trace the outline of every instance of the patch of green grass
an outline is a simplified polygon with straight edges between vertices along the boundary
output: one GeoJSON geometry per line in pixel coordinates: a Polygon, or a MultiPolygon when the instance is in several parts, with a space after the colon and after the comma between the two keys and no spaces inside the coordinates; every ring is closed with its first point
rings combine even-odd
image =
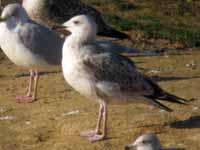
{"type": "Polygon", "coordinates": [[[132,3],[128,2],[130,1],[124,0],[109,0],[113,2],[111,3],[114,3],[119,7],[117,8],[121,11],[127,11],[134,10],[138,7],[136,6],[132,3]]]}
{"type": "Polygon", "coordinates": [[[198,0],[175,0],[177,1],[171,0],[167,0],[163,1],[157,0],[151,0],[147,3],[151,3],[151,7],[157,10],[158,12],[164,14],[162,15],[175,16],[187,16],[189,14],[195,16],[199,16],[200,14],[200,10],[199,12],[200,6],[200,1],[198,0]]]}
{"type": "Polygon", "coordinates": [[[119,10],[123,11],[127,11],[132,10],[137,8],[137,7],[128,1],[126,0],[103,0],[99,1],[95,0],[86,0],[86,2],[88,2],[93,5],[102,6],[102,8],[104,4],[109,4],[107,5],[111,4],[115,4],[118,8],[119,10]]]}
{"type": "Polygon", "coordinates": [[[116,25],[118,29],[123,30],[132,30],[145,32],[144,33],[147,38],[155,38],[168,39],[173,42],[178,41],[182,42],[183,43],[189,47],[200,47],[200,28],[189,26],[190,25],[171,23],[165,24],[165,20],[161,20],[158,18],[153,16],[147,15],[143,15],[128,19],[123,19],[116,16],[107,15],[106,20],[111,23],[116,25]]]}
{"type": "Polygon", "coordinates": [[[134,22],[130,20],[121,18],[115,15],[110,15],[109,14],[105,15],[104,19],[108,21],[106,22],[110,22],[110,24],[112,24],[117,28],[121,30],[129,30],[133,29],[134,22]]]}
{"type": "Polygon", "coordinates": [[[138,31],[144,33],[145,37],[146,38],[165,39],[170,41],[174,44],[177,40],[182,43],[188,47],[200,47],[200,21],[199,23],[200,15],[200,0],[167,0],[163,1],[157,0],[137,0],[133,1],[121,0],[103,0],[99,1],[95,0],[87,0],[85,1],[95,5],[98,5],[100,9],[103,8],[108,10],[105,15],[104,12],[105,20],[110,24],[111,24],[120,30],[127,31],[133,30],[138,31]]]}

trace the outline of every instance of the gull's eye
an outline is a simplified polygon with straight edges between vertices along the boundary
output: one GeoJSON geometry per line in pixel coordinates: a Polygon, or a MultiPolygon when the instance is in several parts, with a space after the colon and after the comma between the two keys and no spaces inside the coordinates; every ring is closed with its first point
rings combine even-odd
{"type": "Polygon", "coordinates": [[[79,21],[75,21],[72,23],[76,24],[80,24],[80,22],[79,21]]]}
{"type": "Polygon", "coordinates": [[[142,143],[144,144],[148,144],[149,142],[145,140],[143,140],[142,143]]]}

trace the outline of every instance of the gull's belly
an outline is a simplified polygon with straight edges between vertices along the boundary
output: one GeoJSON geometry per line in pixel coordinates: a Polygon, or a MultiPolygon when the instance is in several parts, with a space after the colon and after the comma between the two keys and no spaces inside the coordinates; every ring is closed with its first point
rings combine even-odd
{"type": "Polygon", "coordinates": [[[21,66],[27,68],[37,68],[44,67],[48,65],[40,56],[36,55],[33,53],[22,44],[19,39],[17,35],[13,33],[8,33],[9,31],[4,30],[4,33],[3,30],[0,34],[0,45],[3,51],[12,62],[19,66],[21,66]],[[7,36],[4,36],[5,35],[7,36]]]}

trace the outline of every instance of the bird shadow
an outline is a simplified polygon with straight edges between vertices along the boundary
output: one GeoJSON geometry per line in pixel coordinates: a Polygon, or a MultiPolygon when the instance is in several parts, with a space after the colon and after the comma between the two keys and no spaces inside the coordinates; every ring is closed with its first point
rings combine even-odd
{"type": "Polygon", "coordinates": [[[162,148],[162,150],[187,150],[184,148],[162,148]]]}
{"type": "Polygon", "coordinates": [[[174,77],[165,77],[155,76],[151,76],[151,77],[153,80],[158,82],[163,81],[168,81],[181,80],[188,80],[198,78],[200,78],[200,76],[184,77],[176,77],[178,76],[174,77]]]}
{"type": "Polygon", "coordinates": [[[200,128],[200,115],[198,116],[193,116],[188,119],[181,121],[177,121],[173,122],[170,124],[168,125],[172,128],[182,129],[186,128],[190,129],[195,128],[200,128]]]}
{"type": "Polygon", "coordinates": [[[187,150],[184,148],[162,148],[162,150],[187,150]]]}
{"type": "Polygon", "coordinates": [[[4,75],[0,75],[0,79],[6,77],[4,75]]]}
{"type": "MultiPolygon", "coordinates": [[[[61,71],[53,71],[49,72],[39,72],[39,75],[42,76],[50,74],[55,74],[63,72],[61,71]]],[[[25,73],[27,74],[16,74],[15,77],[17,78],[26,77],[27,77],[31,74],[25,73]]]]}

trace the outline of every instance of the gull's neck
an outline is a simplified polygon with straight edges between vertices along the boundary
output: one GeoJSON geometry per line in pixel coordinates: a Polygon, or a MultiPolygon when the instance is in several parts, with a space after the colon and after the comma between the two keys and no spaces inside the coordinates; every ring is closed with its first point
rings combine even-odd
{"type": "Polygon", "coordinates": [[[83,46],[89,44],[95,43],[96,42],[96,38],[94,37],[88,37],[80,36],[82,37],[76,36],[74,36],[73,34],[71,35],[67,37],[66,36],[65,42],[67,46],[74,49],[78,49],[83,46]]]}
{"type": "Polygon", "coordinates": [[[92,44],[95,42],[95,38],[94,40],[84,40],[79,38],[75,38],[75,37],[71,35],[67,37],[66,37],[63,47],[62,55],[63,57],[63,62],[67,62],[68,64],[68,61],[75,60],[75,61],[81,59],[82,59],[83,55],[85,55],[84,49],[85,45],[92,44]]]}

